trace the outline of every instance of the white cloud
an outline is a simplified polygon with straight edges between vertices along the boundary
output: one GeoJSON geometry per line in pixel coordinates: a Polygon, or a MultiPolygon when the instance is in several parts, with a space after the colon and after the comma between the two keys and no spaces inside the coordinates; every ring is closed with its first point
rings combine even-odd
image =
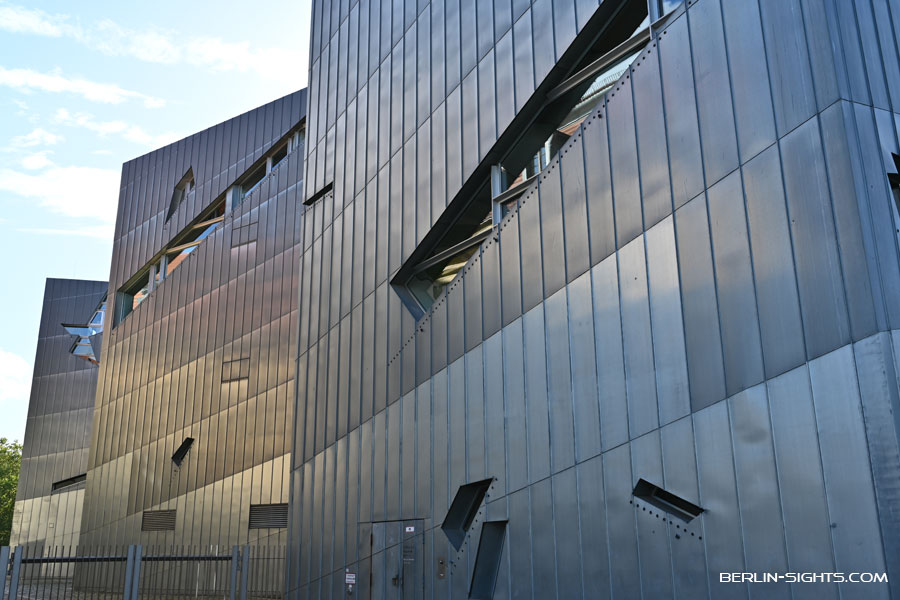
{"type": "Polygon", "coordinates": [[[61,135],[54,134],[42,128],[37,128],[27,134],[13,137],[10,141],[8,149],[18,149],[49,145],[56,145],[64,139],[61,135]]]}
{"type": "Polygon", "coordinates": [[[91,46],[106,54],[114,56],[129,56],[142,61],[167,64],[173,64],[179,62],[182,57],[182,51],[172,39],[174,36],[170,33],[154,30],[134,30],[121,26],[110,20],[106,19],[97,24],[91,46]]]}
{"type": "Polygon", "coordinates": [[[0,85],[26,92],[37,90],[56,93],[71,93],[95,102],[114,104],[119,104],[128,100],[140,100],[147,108],[155,108],[164,106],[164,100],[123,88],[115,84],[95,82],[78,78],[67,78],[58,69],[48,73],[42,73],[29,69],[6,69],[0,65],[0,85]]]}
{"type": "Polygon", "coordinates": [[[61,37],[64,33],[72,34],[78,30],[66,24],[66,18],[59,15],[50,15],[40,10],[5,4],[0,4],[0,29],[15,33],[27,33],[55,37],[61,37]]]}
{"type": "Polygon", "coordinates": [[[48,154],[51,152],[46,150],[26,155],[20,161],[23,168],[30,170],[37,170],[42,169],[53,164],[53,162],[49,159],[48,154]]]}
{"type": "Polygon", "coordinates": [[[102,20],[92,26],[73,25],[67,15],[51,15],[42,11],[0,2],[0,30],[55,37],[67,37],[110,56],[130,57],[145,62],[168,64],[184,63],[217,71],[255,72],[267,79],[279,81],[284,79],[284,73],[305,68],[307,62],[305,48],[253,48],[248,41],[227,41],[217,37],[204,36],[189,38],[181,32],[156,28],[135,29],[123,26],[109,19],[102,20]]]}
{"type": "MultiPolygon", "coordinates": [[[[17,428],[19,432],[17,436],[20,442],[22,440],[21,433],[24,428],[24,421],[29,400],[32,374],[32,367],[30,363],[18,355],[4,350],[0,347],[0,411],[7,417],[17,416],[21,415],[22,422],[17,428]]],[[[8,427],[14,426],[7,422],[8,427]]]]}
{"type": "Polygon", "coordinates": [[[54,115],[54,121],[64,125],[78,127],[94,132],[103,137],[110,135],[117,135],[128,141],[149,147],[155,148],[166,145],[178,139],[176,134],[169,132],[158,135],[151,134],[139,126],[129,124],[123,121],[97,121],[92,114],[79,112],[74,114],[60,107],[54,115]]]}
{"type": "Polygon", "coordinates": [[[100,149],[92,151],[92,154],[97,155],[105,156],[113,154],[111,150],[105,149],[100,149]]]}
{"type": "Polygon", "coordinates": [[[17,230],[18,232],[52,236],[64,236],[87,237],[101,239],[107,241],[112,240],[114,235],[114,229],[111,224],[106,226],[89,226],[73,229],[45,228],[21,228],[17,230]]]}
{"type": "Polygon", "coordinates": [[[120,175],[118,171],[98,168],[70,166],[66,167],[54,166],[33,174],[20,172],[9,168],[0,169],[0,189],[20,197],[33,200],[52,211],[70,217],[90,218],[105,223],[114,223],[118,200],[120,175]]]}

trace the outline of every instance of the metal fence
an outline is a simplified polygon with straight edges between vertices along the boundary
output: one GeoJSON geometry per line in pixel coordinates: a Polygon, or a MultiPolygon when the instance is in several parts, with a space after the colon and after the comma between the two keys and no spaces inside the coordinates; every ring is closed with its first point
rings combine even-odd
{"type": "Polygon", "coordinates": [[[108,547],[100,548],[21,546],[13,549],[6,547],[0,548],[0,575],[4,576],[0,600],[119,600],[193,598],[219,598],[233,600],[282,599],[285,548],[280,546],[236,546],[225,549],[218,547],[165,547],[133,545],[126,547],[108,547]]]}

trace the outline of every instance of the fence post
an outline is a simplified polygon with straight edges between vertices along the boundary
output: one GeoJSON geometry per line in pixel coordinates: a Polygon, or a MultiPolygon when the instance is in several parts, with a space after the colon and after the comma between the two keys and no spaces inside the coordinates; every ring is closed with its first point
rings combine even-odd
{"type": "Polygon", "coordinates": [[[139,586],[141,566],[142,546],[139,544],[135,546],[132,581],[131,596],[130,595],[131,600],[138,600],[139,596],[139,586]]]}
{"type": "Polygon", "coordinates": [[[250,567],[250,546],[246,544],[243,548],[241,567],[241,587],[240,585],[241,593],[240,600],[247,600],[248,590],[248,583],[250,567]]]}
{"type": "Polygon", "coordinates": [[[21,567],[23,556],[25,550],[25,546],[20,546],[15,549],[14,555],[12,572],[9,589],[8,598],[12,600],[16,598],[21,567]]]}
{"type": "Polygon", "coordinates": [[[125,581],[123,593],[123,600],[131,600],[132,574],[133,568],[135,547],[133,545],[129,545],[127,553],[125,576],[125,581]]]}
{"type": "Polygon", "coordinates": [[[237,576],[241,558],[239,553],[239,549],[237,545],[233,546],[231,562],[231,571],[229,596],[230,600],[236,600],[237,576]]]}
{"type": "Polygon", "coordinates": [[[3,600],[6,583],[6,578],[8,573],[8,569],[10,548],[7,546],[3,546],[0,550],[0,600],[3,600]]]}

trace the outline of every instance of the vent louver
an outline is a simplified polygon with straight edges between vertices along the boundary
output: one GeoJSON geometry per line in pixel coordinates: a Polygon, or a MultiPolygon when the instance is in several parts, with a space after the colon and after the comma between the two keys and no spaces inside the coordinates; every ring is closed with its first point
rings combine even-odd
{"type": "Polygon", "coordinates": [[[249,529],[264,529],[287,528],[288,524],[288,504],[262,504],[250,506],[249,523],[249,529]]]}
{"type": "Polygon", "coordinates": [[[176,510],[157,510],[155,511],[144,511],[142,516],[141,531],[147,532],[160,531],[175,531],[176,510]]]}

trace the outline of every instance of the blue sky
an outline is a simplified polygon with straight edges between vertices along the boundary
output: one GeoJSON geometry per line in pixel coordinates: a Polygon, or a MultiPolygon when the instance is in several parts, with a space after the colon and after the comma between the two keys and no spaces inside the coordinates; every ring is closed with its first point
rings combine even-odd
{"type": "Polygon", "coordinates": [[[0,1],[0,253],[5,259],[0,274],[0,311],[8,325],[0,341],[0,437],[23,440],[44,284],[47,277],[107,280],[121,163],[307,85],[310,0],[270,0],[261,4],[226,0],[124,2],[0,1]]]}

